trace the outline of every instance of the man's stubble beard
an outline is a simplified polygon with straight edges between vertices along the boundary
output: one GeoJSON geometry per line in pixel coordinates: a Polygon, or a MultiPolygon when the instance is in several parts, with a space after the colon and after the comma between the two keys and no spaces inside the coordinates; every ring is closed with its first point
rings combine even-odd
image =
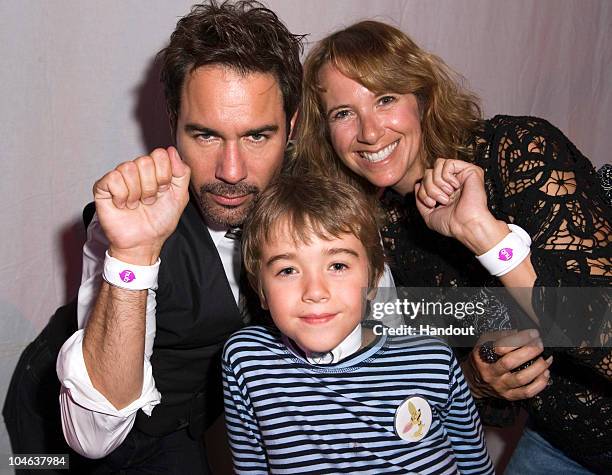
{"type": "Polygon", "coordinates": [[[221,227],[225,228],[242,226],[243,223],[253,210],[259,195],[261,191],[257,186],[247,183],[230,184],[221,182],[213,182],[201,186],[197,195],[200,208],[207,225],[214,227],[221,227]],[[215,202],[210,195],[211,193],[228,197],[234,197],[243,196],[248,194],[252,196],[247,202],[239,206],[223,206],[215,202]]]}

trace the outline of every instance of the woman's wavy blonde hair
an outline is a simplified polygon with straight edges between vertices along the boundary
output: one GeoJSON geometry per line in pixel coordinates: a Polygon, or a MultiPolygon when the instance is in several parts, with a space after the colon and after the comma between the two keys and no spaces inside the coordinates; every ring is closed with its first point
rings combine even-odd
{"type": "Polygon", "coordinates": [[[422,140],[420,157],[430,166],[437,157],[470,160],[471,152],[467,145],[473,133],[481,123],[481,111],[478,98],[462,86],[463,78],[450,69],[440,58],[421,49],[408,36],[398,29],[377,21],[362,21],[326,37],[313,47],[305,60],[303,90],[297,134],[296,156],[300,158],[294,164],[295,169],[302,171],[312,170],[357,184],[370,193],[376,192],[374,187],[348,169],[337,156],[332,148],[321,94],[324,90],[319,83],[319,73],[324,65],[329,64],[346,76],[356,81],[377,95],[392,92],[403,94],[412,92],[417,98],[421,116],[422,140]]]}

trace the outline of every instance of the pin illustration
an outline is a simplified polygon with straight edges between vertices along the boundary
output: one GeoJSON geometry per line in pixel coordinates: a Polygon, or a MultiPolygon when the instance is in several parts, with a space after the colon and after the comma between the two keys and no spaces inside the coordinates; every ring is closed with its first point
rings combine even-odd
{"type": "Polygon", "coordinates": [[[407,441],[416,442],[426,436],[430,428],[432,420],[432,411],[427,401],[421,397],[415,396],[407,399],[401,403],[396,411],[395,418],[395,430],[399,437],[407,441]]]}

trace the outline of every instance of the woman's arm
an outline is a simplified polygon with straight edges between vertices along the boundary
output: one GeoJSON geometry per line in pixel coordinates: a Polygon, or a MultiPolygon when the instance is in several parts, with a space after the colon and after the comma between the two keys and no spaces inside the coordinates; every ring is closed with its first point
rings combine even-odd
{"type": "MultiPolygon", "coordinates": [[[[610,249],[610,209],[603,200],[597,177],[588,161],[560,132],[545,121],[529,118],[500,118],[488,145],[489,154],[486,172],[476,165],[456,160],[438,160],[432,170],[428,170],[416,193],[418,208],[430,228],[457,239],[477,255],[487,251],[509,232],[505,221],[517,224],[524,228],[532,238],[531,255],[517,267],[499,279],[509,289],[522,289],[521,293],[514,292],[516,298],[530,316],[537,321],[546,316],[548,309],[554,307],[554,291],[543,299],[540,287],[577,286],[610,286],[612,279],[610,249]],[[494,208],[503,221],[494,216],[490,209],[494,208]]],[[[574,358],[609,379],[610,355],[605,351],[589,351],[572,348],[565,351],[574,358]]],[[[567,316],[567,322],[596,324],[599,316],[593,313],[585,300],[582,309],[575,307],[567,316]]],[[[608,334],[595,335],[600,342],[611,338],[608,334]]],[[[589,346],[594,341],[583,341],[581,346],[589,346]]],[[[472,359],[478,363],[478,356],[473,354],[472,359]]]]}

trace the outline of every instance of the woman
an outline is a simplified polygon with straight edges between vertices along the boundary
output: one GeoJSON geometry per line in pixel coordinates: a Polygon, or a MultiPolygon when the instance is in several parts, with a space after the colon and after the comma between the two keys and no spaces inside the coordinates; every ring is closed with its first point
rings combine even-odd
{"type": "MultiPolygon", "coordinates": [[[[324,39],[309,53],[305,65],[305,86],[297,144],[298,156],[307,157],[299,166],[360,183],[372,196],[386,188],[381,201],[391,221],[382,234],[393,261],[393,271],[397,286],[505,286],[535,322],[542,320],[556,300],[544,287],[571,286],[611,286],[612,262],[609,244],[612,216],[592,166],[561,132],[544,120],[530,117],[499,116],[483,121],[476,97],[462,88],[454,73],[438,58],[422,50],[401,31],[379,22],[365,20],[324,39]]],[[[582,466],[598,472],[612,472],[612,453],[610,449],[612,359],[609,349],[561,349],[552,357],[543,358],[541,338],[527,329],[504,337],[471,352],[463,367],[475,397],[496,396],[511,400],[530,398],[527,403],[533,430],[526,430],[507,473],[540,473],[551,469],[566,473],[588,473],[582,466]],[[589,383],[577,376],[588,375],[589,383]]],[[[569,321],[590,328],[597,318],[583,305],[578,303],[564,311],[569,321]]],[[[611,331],[609,327],[597,338],[608,341],[611,331]]]]}

